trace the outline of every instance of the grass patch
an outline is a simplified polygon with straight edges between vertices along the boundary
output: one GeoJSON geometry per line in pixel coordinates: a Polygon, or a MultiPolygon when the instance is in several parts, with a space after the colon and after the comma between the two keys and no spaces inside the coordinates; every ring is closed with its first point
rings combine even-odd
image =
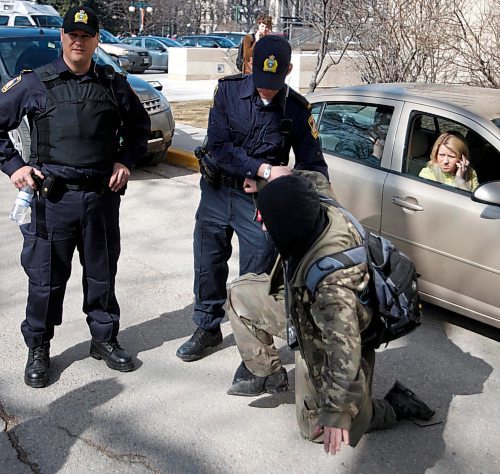
{"type": "Polygon", "coordinates": [[[170,102],[172,113],[176,123],[179,123],[201,128],[207,128],[209,109],[212,103],[212,100],[196,100],[192,101],[170,102]]]}

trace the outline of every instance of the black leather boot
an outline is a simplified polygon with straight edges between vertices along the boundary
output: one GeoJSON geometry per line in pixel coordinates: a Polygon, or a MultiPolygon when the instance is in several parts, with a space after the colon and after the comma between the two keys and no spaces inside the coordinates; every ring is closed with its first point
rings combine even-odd
{"type": "Polygon", "coordinates": [[[25,369],[24,380],[27,385],[33,388],[41,388],[46,386],[49,380],[50,354],[50,343],[44,343],[40,345],[29,349],[28,360],[25,369]]]}
{"type": "Polygon", "coordinates": [[[194,361],[203,357],[203,352],[207,349],[221,344],[223,339],[220,327],[215,329],[207,330],[198,327],[191,338],[180,346],[175,354],[184,361],[194,361]]]}
{"type": "Polygon", "coordinates": [[[229,395],[248,396],[256,396],[265,393],[276,394],[280,392],[287,391],[289,387],[288,383],[287,372],[282,366],[279,371],[266,377],[259,377],[250,372],[242,361],[236,372],[233,380],[233,384],[227,392],[229,395]]]}
{"type": "Polygon", "coordinates": [[[414,392],[413,392],[398,381],[396,381],[394,385],[386,395],[384,398],[391,404],[398,420],[414,417],[415,418],[427,421],[434,415],[435,411],[431,409],[428,405],[419,399],[414,392]]]}
{"type": "Polygon", "coordinates": [[[102,343],[92,339],[90,349],[90,356],[99,360],[103,359],[111,369],[123,372],[128,372],[134,370],[134,365],[130,355],[120,346],[116,338],[115,338],[103,343],[102,343]]]}

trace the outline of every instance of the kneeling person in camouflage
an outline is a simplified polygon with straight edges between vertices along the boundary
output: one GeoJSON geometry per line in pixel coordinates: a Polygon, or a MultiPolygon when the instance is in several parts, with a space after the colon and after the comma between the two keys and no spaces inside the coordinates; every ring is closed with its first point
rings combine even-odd
{"type": "Polygon", "coordinates": [[[273,341],[273,336],[286,337],[284,290],[277,277],[284,274],[288,287],[288,307],[300,351],[295,352],[296,410],[301,435],[310,440],[324,443],[325,451],[334,454],[340,450],[342,443],[355,446],[366,431],[393,427],[399,419],[413,417],[428,420],[435,413],[412,392],[397,381],[383,400],[371,400],[371,386],[375,355],[375,349],[361,346],[361,333],[368,326],[371,316],[370,311],[358,301],[357,294],[367,286],[369,278],[365,263],[337,271],[325,277],[319,284],[315,295],[309,295],[304,280],[310,266],[323,256],[342,251],[360,244],[361,236],[337,208],[323,204],[309,181],[300,176],[285,176],[270,182],[259,192],[258,205],[265,228],[276,245],[284,262],[284,272],[276,271],[270,276],[249,274],[239,278],[229,285],[228,300],[228,312],[236,342],[242,358],[228,393],[232,395],[253,396],[263,393],[276,393],[288,389],[288,380],[273,341]]]}

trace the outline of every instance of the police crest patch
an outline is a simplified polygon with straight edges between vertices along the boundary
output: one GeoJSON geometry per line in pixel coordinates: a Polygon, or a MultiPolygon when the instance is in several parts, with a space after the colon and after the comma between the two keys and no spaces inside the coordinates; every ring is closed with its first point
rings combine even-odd
{"type": "Polygon", "coordinates": [[[308,123],[311,129],[311,133],[314,138],[316,139],[319,135],[319,133],[315,123],[315,121],[312,115],[311,115],[308,120],[308,123]]]}
{"type": "Polygon", "coordinates": [[[16,77],[7,82],[2,88],[2,92],[5,93],[14,86],[19,83],[22,79],[22,75],[20,75],[16,77]]]}
{"type": "Polygon", "coordinates": [[[269,55],[264,61],[263,71],[266,72],[276,73],[278,65],[278,61],[276,59],[274,55],[269,55]]]}
{"type": "Polygon", "coordinates": [[[75,13],[74,20],[75,23],[82,23],[87,24],[88,22],[88,16],[84,9],[82,9],[75,13]]]}

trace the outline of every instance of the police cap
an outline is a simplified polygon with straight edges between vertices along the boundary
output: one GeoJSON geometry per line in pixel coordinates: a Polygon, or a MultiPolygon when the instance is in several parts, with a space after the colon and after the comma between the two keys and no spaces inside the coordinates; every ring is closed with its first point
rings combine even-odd
{"type": "Polygon", "coordinates": [[[291,60],[291,47],[288,41],[281,36],[273,35],[266,35],[255,43],[253,54],[252,71],[254,86],[257,88],[279,90],[284,86],[286,77],[291,60]]]}
{"type": "Polygon", "coordinates": [[[96,13],[90,8],[86,6],[77,6],[68,10],[64,18],[63,25],[64,34],[77,30],[82,30],[93,36],[94,38],[99,31],[99,22],[96,13]]]}

